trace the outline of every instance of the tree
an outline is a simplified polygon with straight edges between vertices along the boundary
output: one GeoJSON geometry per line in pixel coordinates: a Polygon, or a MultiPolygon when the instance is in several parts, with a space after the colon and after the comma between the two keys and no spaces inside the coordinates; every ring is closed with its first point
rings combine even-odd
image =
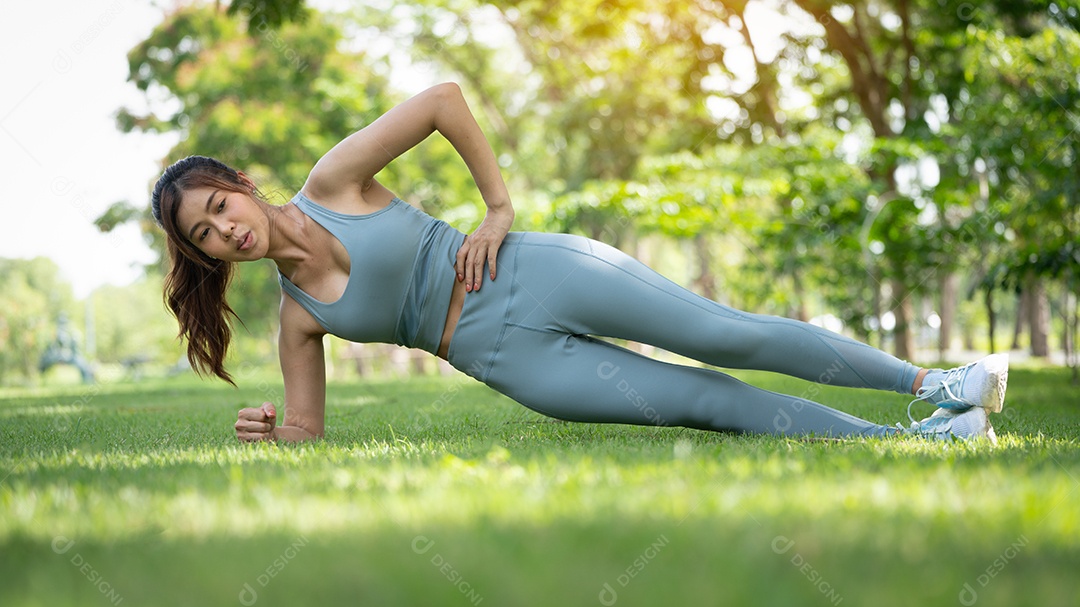
{"type": "Polygon", "coordinates": [[[70,313],[74,307],[74,300],[70,285],[62,279],[58,266],[48,258],[38,257],[30,260],[18,259],[0,259],[0,382],[8,382],[19,378],[26,380],[36,377],[39,360],[46,347],[56,336],[56,322],[61,313],[70,313]]]}
{"type": "MultiPolygon", "coordinates": [[[[275,30],[262,11],[243,13],[249,23],[230,18],[224,9],[211,5],[187,5],[173,12],[141,43],[129,53],[129,79],[152,99],[167,97],[174,103],[153,104],[151,112],[140,114],[123,108],[118,114],[118,124],[123,131],[178,132],[183,136],[164,163],[192,154],[211,155],[254,176],[271,202],[282,203],[299,189],[316,160],[340,140],[392,107],[385,78],[378,75],[362,53],[343,51],[342,31],[328,17],[316,14],[300,23],[288,23],[275,30]]],[[[245,325],[265,345],[276,328],[278,289],[275,267],[267,264],[240,264],[230,301],[245,325]]],[[[159,257],[164,271],[163,237],[146,208],[119,202],[98,218],[97,224],[106,231],[124,220],[139,219],[159,257]]],[[[268,345],[260,351],[268,357],[268,345]]]]}
{"type": "Polygon", "coordinates": [[[169,321],[161,294],[160,277],[152,274],[129,285],[120,287],[107,285],[97,288],[89,298],[93,317],[95,336],[95,359],[104,363],[154,362],[163,365],[174,365],[183,354],[176,339],[176,326],[169,321]]]}
{"type": "MultiPolygon", "coordinates": [[[[1080,88],[1070,74],[1059,69],[1060,64],[1075,65],[1080,59],[1080,34],[1066,12],[1051,2],[1045,13],[1027,14],[1011,32],[972,32],[971,44],[988,50],[984,53],[964,53],[964,88],[997,98],[1005,113],[970,101],[957,104],[966,117],[961,140],[986,164],[1001,228],[1013,245],[997,258],[1007,268],[998,284],[1024,293],[1024,317],[1030,332],[1030,345],[1033,356],[1049,355],[1049,306],[1047,281],[1058,281],[1063,292],[1076,296],[1080,262],[1076,248],[1080,225],[1080,198],[1076,168],[1079,150],[1074,133],[1080,125],[1080,88]]],[[[1076,312],[1075,300],[1067,298],[1060,310],[1066,327],[1062,345],[1072,344],[1076,312]]],[[[1010,18],[1019,19],[1020,14],[1014,9],[1010,18]]]]}

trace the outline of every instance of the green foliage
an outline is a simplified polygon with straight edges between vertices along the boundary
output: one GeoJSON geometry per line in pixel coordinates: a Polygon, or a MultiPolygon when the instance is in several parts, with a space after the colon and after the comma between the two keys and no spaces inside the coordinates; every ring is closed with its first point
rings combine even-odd
{"type": "MultiPolygon", "coordinates": [[[[294,192],[320,154],[397,100],[387,89],[388,60],[351,51],[373,34],[413,53],[414,67],[434,80],[458,79],[490,140],[519,206],[517,228],[579,232],[628,248],[645,238],[693,242],[693,247],[675,247],[698,272],[702,289],[718,277],[731,301],[756,310],[803,315],[809,306],[830,308],[861,336],[881,312],[882,283],[901,288],[892,301],[933,296],[940,275],[968,270],[962,292],[1011,287],[1033,272],[1077,285],[1076,119],[1080,97],[1069,67],[1080,60],[1075,11],[1058,3],[964,2],[957,0],[879,1],[855,4],[794,0],[769,4],[787,30],[774,57],[746,26],[763,3],[686,3],[668,0],[566,2],[437,0],[371,5],[334,17],[313,11],[301,20],[295,0],[253,0],[231,4],[228,12],[197,4],[174,12],[130,57],[132,81],[154,98],[173,98],[147,115],[120,112],[122,127],[178,131],[185,137],[169,159],[188,153],[214,154],[261,177],[268,191],[294,192]],[[748,50],[752,69],[734,69],[748,50]]],[[[435,138],[397,161],[380,178],[464,231],[477,224],[483,209],[468,172],[448,142],[435,138]]],[[[253,335],[263,335],[272,324],[272,270],[243,268],[235,298],[253,335]]],[[[131,215],[130,207],[113,208],[99,223],[106,228],[131,215]]]]}
{"type": "Polygon", "coordinates": [[[176,130],[185,137],[168,156],[172,159],[195,153],[214,156],[259,177],[265,189],[295,191],[302,184],[315,161],[341,139],[391,107],[382,92],[386,82],[372,71],[360,53],[341,51],[343,33],[326,15],[278,29],[258,28],[249,34],[222,11],[206,5],[189,5],[174,12],[129,54],[130,79],[143,91],[161,90],[177,103],[142,116],[124,110],[118,115],[122,130],[176,130]]]}
{"type": "Polygon", "coordinates": [[[0,385],[17,380],[24,381],[37,377],[39,360],[46,347],[56,336],[56,323],[60,315],[69,313],[74,307],[74,299],[70,285],[62,279],[58,266],[50,259],[39,257],[29,260],[0,258],[0,385]]]}
{"type": "Polygon", "coordinates": [[[1080,264],[1074,250],[1080,234],[1080,184],[1076,169],[1080,150],[1074,132],[1080,125],[1080,86],[1068,71],[1060,70],[1060,66],[1080,63],[1080,32],[1052,21],[1037,31],[1015,36],[978,30],[970,32],[968,44],[984,51],[964,53],[965,79],[969,88],[984,97],[996,96],[1000,104],[993,108],[970,100],[957,106],[965,118],[961,139],[968,149],[986,159],[993,192],[993,211],[1007,227],[1011,247],[1001,250],[999,259],[1011,268],[1007,281],[1017,285],[1020,277],[1032,271],[1049,276],[1077,276],[1080,264]]]}
{"type": "MultiPolygon", "coordinates": [[[[264,196],[272,203],[284,203],[300,188],[314,163],[340,140],[392,107],[384,78],[376,74],[363,53],[342,50],[345,42],[340,28],[326,14],[274,29],[254,15],[250,29],[215,6],[196,4],[178,8],[141,43],[129,53],[130,79],[148,94],[168,96],[173,102],[141,116],[122,109],[117,118],[122,130],[178,131],[182,140],[169,154],[165,164],[191,154],[210,155],[255,177],[264,196]]],[[[257,343],[239,346],[263,358],[271,356],[279,289],[274,267],[268,264],[240,264],[229,299],[244,324],[236,329],[241,341],[250,334],[257,343]]],[[[139,212],[145,234],[165,265],[163,236],[146,209],[139,212]]],[[[122,203],[110,208],[97,222],[104,230],[134,216],[133,207],[122,203]]]]}
{"type": "Polygon", "coordinates": [[[306,0],[231,0],[226,13],[232,16],[241,16],[247,19],[249,31],[262,31],[266,28],[278,28],[288,22],[296,22],[301,23],[306,20],[310,13],[306,6],[306,0]]]}
{"type": "Polygon", "coordinates": [[[183,355],[177,339],[175,323],[165,308],[162,297],[161,277],[153,274],[124,287],[104,286],[97,289],[89,296],[95,330],[95,361],[103,363],[119,363],[141,361],[166,366],[175,364],[183,355]]]}

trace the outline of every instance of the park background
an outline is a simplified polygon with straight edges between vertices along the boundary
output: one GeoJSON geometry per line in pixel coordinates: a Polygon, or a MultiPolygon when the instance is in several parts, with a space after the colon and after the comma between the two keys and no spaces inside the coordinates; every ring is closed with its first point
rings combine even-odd
{"type": "MultiPolygon", "coordinates": [[[[153,596],[145,575],[125,586],[120,569],[197,563],[204,548],[274,566],[339,524],[348,534],[374,533],[360,556],[403,546],[395,531],[421,521],[442,521],[438,547],[429,554],[432,522],[376,569],[407,587],[405,570],[442,582],[392,590],[363,575],[375,598],[474,602],[532,604],[544,586],[503,569],[479,573],[497,549],[527,541],[553,556],[595,549],[567,538],[608,542],[608,568],[578,570],[563,590],[605,602],[605,584],[621,591],[667,549],[661,580],[695,572],[683,598],[702,592],[708,575],[682,547],[714,529],[710,516],[761,507],[766,525],[788,530],[757,537],[740,515],[725,538],[752,556],[718,562],[755,583],[756,563],[781,579],[770,599],[854,603],[875,595],[855,574],[897,545],[908,568],[884,584],[892,594],[920,582],[915,562],[976,557],[968,577],[938,577],[919,592],[979,590],[1035,542],[1034,557],[996,585],[1004,604],[1019,604],[1032,581],[1042,580],[1040,605],[1066,596],[1054,571],[1077,561],[1077,516],[1068,509],[1078,485],[1075,415],[1080,211],[1077,163],[1080,99],[1080,11],[1071,2],[614,0],[347,2],[240,0],[232,2],[116,2],[43,4],[49,17],[5,21],[5,57],[33,48],[0,94],[5,176],[15,183],[0,268],[0,370],[3,462],[0,507],[6,508],[4,569],[25,576],[9,592],[26,604],[110,599],[101,582],[129,597],[153,596]],[[234,409],[280,398],[275,336],[278,289],[273,263],[243,264],[229,297],[241,320],[229,361],[241,390],[194,381],[161,296],[163,239],[149,215],[148,192],[163,166],[190,153],[214,156],[251,174],[272,203],[288,202],[322,152],[410,95],[447,79],[459,83],[496,153],[518,212],[514,229],[575,232],[618,246],[696,292],[741,309],[811,320],[919,363],[964,362],[980,353],[1011,350],[1031,407],[1002,422],[1012,455],[989,462],[991,452],[861,446],[825,448],[678,433],[549,427],[513,405],[467,384],[437,361],[388,346],[356,346],[328,337],[331,419],[342,432],[312,452],[226,447],[234,409]],[[295,524],[236,548],[204,539],[227,529],[248,541],[266,528],[220,511],[253,504],[263,515],[312,511],[290,488],[319,482],[331,486],[316,505],[325,526],[295,524]],[[897,520],[957,539],[982,533],[989,513],[968,514],[958,531],[947,518],[992,500],[996,488],[1014,497],[1004,522],[972,547],[885,531],[866,547],[860,539],[897,520]],[[826,474],[800,485],[807,468],[857,466],[868,455],[894,466],[862,473],[873,511],[844,526],[860,481],[826,474]],[[72,366],[40,367],[64,317],[97,380],[87,389],[72,366]],[[79,78],[116,39],[128,39],[120,93],[79,78]],[[225,474],[209,481],[214,508],[200,509],[173,474],[197,476],[208,460],[225,474]],[[88,133],[64,118],[84,105],[106,115],[118,139],[88,133]],[[529,487],[517,499],[482,489],[550,475],[581,486],[529,487]],[[648,516],[616,499],[626,483],[662,485],[671,495],[633,494],[648,516]],[[950,485],[945,505],[924,505],[920,482],[937,473],[950,485]],[[673,454],[677,465],[701,464],[673,485],[647,463],[673,454]],[[381,512],[363,524],[331,506],[345,498],[381,512]],[[592,523],[609,509],[617,522],[643,524],[637,536],[592,523]],[[700,497],[689,484],[717,484],[750,488],[700,497]],[[794,484],[800,506],[769,489],[769,480],[794,484]],[[151,421],[156,410],[179,416],[187,432],[151,421]],[[131,554],[158,546],[159,535],[174,543],[142,564],[131,554]],[[913,514],[881,506],[882,491],[913,506],[913,514]],[[1004,461],[1029,478],[1001,488],[1004,461]],[[205,520],[172,527],[167,517],[178,512],[205,520]],[[404,418],[371,409],[386,402],[402,404],[404,418]],[[550,517],[564,522],[549,539],[540,530],[550,517]],[[433,498],[455,504],[456,514],[425,504],[433,498]],[[328,462],[303,473],[305,453],[328,462]],[[373,472],[348,468],[354,456],[373,464],[373,472]],[[33,120],[38,105],[55,109],[49,120],[33,120]],[[131,482],[163,492],[147,499],[131,482]],[[558,504],[585,504],[578,518],[558,504]],[[555,512],[534,515],[536,498],[555,512]],[[806,449],[792,464],[781,453],[806,449]],[[66,581],[50,591],[50,574],[66,581]]],[[[467,170],[448,143],[436,135],[380,173],[379,180],[410,202],[466,232],[479,223],[484,209],[467,170]]],[[[902,416],[855,396],[749,375],[768,387],[819,397],[855,413],[890,423],[902,416]]],[[[212,559],[194,595],[210,601],[262,581],[251,571],[215,577],[212,559]]],[[[344,597],[349,584],[322,552],[287,571],[330,571],[344,597]]],[[[645,582],[635,583],[637,605],[665,595],[645,582]]]]}
{"type": "MultiPolygon", "coordinates": [[[[39,363],[63,313],[78,332],[83,349],[105,378],[182,369],[183,357],[174,322],[160,304],[164,246],[149,214],[146,194],[161,167],[192,152],[217,157],[254,175],[271,202],[284,203],[298,190],[312,164],[334,143],[423,87],[450,79],[461,84],[498,157],[519,213],[514,229],[578,232],[620,247],[697,292],[741,309],[815,321],[916,362],[929,363],[975,351],[1014,351],[1074,366],[1078,258],[1076,64],[1075,6],[919,2],[846,4],[784,2],[718,3],[378,3],[317,7],[262,1],[231,4],[161,3],[160,23],[129,51],[125,99],[107,99],[128,152],[158,148],[163,155],[123,169],[127,179],[88,185],[59,165],[36,190],[52,194],[49,221],[101,230],[98,240],[61,239],[39,259],[5,259],[0,266],[0,380],[6,385],[40,384],[39,363]],[[116,275],[116,252],[132,251],[125,268],[136,280],[89,289],[93,272],[116,275]],[[46,255],[50,250],[79,261],[65,272],[46,255]]],[[[483,207],[468,172],[449,144],[436,135],[387,169],[379,178],[415,205],[467,232],[479,222],[483,207]]],[[[230,299],[243,322],[230,360],[275,365],[276,269],[268,262],[242,266],[230,299]]],[[[436,371],[433,362],[377,346],[356,347],[328,338],[334,375],[436,371]]],[[[53,70],[68,68],[132,8],[117,1],[47,60],[53,70]]],[[[21,125],[20,90],[12,86],[5,128],[13,164],[41,154],[32,130],[21,125]]],[[[82,146],[78,170],[116,173],[115,160],[82,146]]],[[[61,228],[25,229],[39,243],[61,228]]]]}

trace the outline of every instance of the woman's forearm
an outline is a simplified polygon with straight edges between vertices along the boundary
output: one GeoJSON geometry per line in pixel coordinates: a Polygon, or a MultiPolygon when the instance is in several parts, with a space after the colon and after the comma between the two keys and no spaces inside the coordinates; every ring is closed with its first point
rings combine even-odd
{"type": "Polygon", "coordinates": [[[489,211],[504,212],[513,212],[508,192],[493,151],[461,93],[460,87],[453,83],[449,83],[443,87],[443,102],[439,106],[435,116],[435,127],[454,147],[468,167],[489,211]]]}

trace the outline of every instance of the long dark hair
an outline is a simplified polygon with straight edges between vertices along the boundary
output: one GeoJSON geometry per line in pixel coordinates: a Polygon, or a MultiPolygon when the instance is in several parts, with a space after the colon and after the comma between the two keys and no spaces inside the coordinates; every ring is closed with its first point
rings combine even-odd
{"type": "Polygon", "coordinates": [[[189,188],[210,187],[225,191],[249,193],[252,187],[243,180],[238,172],[217,160],[202,156],[189,156],[169,166],[156,183],[152,196],[152,211],[158,223],[165,231],[170,268],[164,280],[164,301],[179,322],[179,337],[187,341],[187,358],[199,375],[211,373],[236,386],[231,376],[223,367],[232,334],[229,316],[239,319],[227,302],[226,293],[234,271],[232,263],[215,259],[202,252],[182,234],[177,223],[177,216],[182,193],[189,188]]]}

